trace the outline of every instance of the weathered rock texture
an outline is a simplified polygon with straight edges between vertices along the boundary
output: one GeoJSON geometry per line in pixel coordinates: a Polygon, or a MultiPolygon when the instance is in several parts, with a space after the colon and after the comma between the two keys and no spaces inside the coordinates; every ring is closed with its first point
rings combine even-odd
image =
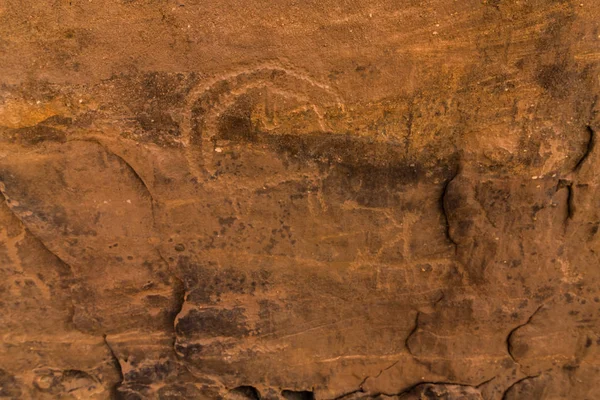
{"type": "Polygon", "coordinates": [[[0,11],[0,397],[11,399],[481,399],[600,399],[600,101],[600,1],[594,0],[262,1],[120,0],[1,0],[0,11]]]}

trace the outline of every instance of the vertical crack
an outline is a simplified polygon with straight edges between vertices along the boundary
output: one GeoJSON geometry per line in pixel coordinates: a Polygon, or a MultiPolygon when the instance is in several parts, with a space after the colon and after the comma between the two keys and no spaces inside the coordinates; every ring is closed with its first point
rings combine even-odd
{"type": "Polygon", "coordinates": [[[567,189],[566,209],[564,223],[566,227],[569,220],[573,219],[574,214],[575,210],[574,199],[574,191],[573,182],[569,180],[565,179],[559,179],[556,191],[563,189],[567,189]]]}
{"type": "Polygon", "coordinates": [[[115,383],[111,389],[111,399],[119,399],[119,387],[123,384],[124,380],[124,376],[121,364],[119,360],[107,339],[107,335],[104,333],[103,338],[104,342],[108,349],[110,353],[113,364],[119,376],[119,381],[115,383]]]}
{"type": "Polygon", "coordinates": [[[414,119],[414,97],[410,99],[408,114],[405,118],[406,119],[406,123],[407,133],[404,140],[405,142],[405,153],[407,154],[409,153],[410,141],[412,136],[412,132],[414,119]]]}
{"type": "Polygon", "coordinates": [[[419,319],[421,312],[419,311],[418,310],[415,316],[415,320],[414,325],[412,329],[409,333],[405,340],[405,346],[408,352],[411,356],[416,357],[410,348],[409,343],[410,338],[415,334],[418,329],[419,325],[419,319]]]}
{"type": "Polygon", "coordinates": [[[574,212],[574,192],[573,185],[574,184],[570,183],[566,186],[567,190],[567,208],[566,219],[569,220],[573,218],[574,212]]]}
{"type": "MultiPolygon", "coordinates": [[[[182,311],[187,298],[187,291],[185,286],[185,282],[178,276],[174,273],[171,273],[171,277],[175,280],[176,284],[174,288],[174,294],[173,292],[175,306],[172,315],[172,339],[171,348],[174,354],[176,359],[180,360],[179,354],[176,349],[177,339],[177,333],[176,329],[177,319],[179,315],[182,311]]],[[[169,267],[169,265],[167,261],[158,248],[157,247],[156,251],[162,261],[169,267]]],[[[184,368],[189,371],[186,365],[184,364],[184,368]]]]}
{"type": "Polygon", "coordinates": [[[175,298],[175,302],[176,306],[173,312],[173,318],[172,323],[173,329],[172,336],[173,334],[172,343],[172,348],[177,358],[179,358],[178,354],[176,350],[177,336],[176,323],[177,325],[177,319],[179,315],[182,311],[186,301],[187,295],[184,282],[177,276],[173,275],[173,277],[178,283],[178,287],[174,294],[175,298]]]}
{"type": "Polygon", "coordinates": [[[595,133],[593,129],[590,125],[586,125],[586,131],[588,134],[588,139],[584,153],[580,158],[573,169],[573,172],[577,172],[580,170],[584,163],[589,157],[594,148],[595,144],[595,133]]]}
{"type": "Polygon", "coordinates": [[[445,236],[453,245],[456,253],[458,250],[458,244],[452,236],[450,227],[450,223],[448,205],[447,196],[448,192],[448,188],[451,182],[458,176],[459,170],[457,169],[451,178],[445,182],[443,186],[442,191],[440,198],[440,208],[442,213],[444,217],[445,227],[445,236]]]}

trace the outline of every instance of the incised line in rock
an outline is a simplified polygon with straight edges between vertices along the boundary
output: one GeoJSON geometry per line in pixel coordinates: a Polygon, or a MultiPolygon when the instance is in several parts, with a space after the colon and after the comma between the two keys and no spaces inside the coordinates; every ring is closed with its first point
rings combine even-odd
{"type": "Polygon", "coordinates": [[[512,335],[519,329],[529,324],[537,313],[545,306],[545,304],[541,304],[530,316],[525,323],[523,323],[517,326],[510,331],[506,339],[507,351],[512,360],[517,364],[519,364],[519,363],[514,356],[512,352],[512,348],[511,341],[512,335]]]}
{"type": "Polygon", "coordinates": [[[512,383],[509,387],[505,389],[501,398],[501,400],[507,400],[508,396],[507,398],[509,392],[513,387],[522,382],[529,379],[533,379],[538,377],[541,375],[537,374],[539,375],[530,376],[526,376],[512,383]]]}
{"type": "Polygon", "coordinates": [[[458,250],[458,243],[454,239],[451,234],[450,224],[449,213],[448,207],[446,199],[448,188],[451,183],[458,175],[460,171],[460,166],[455,172],[451,178],[445,182],[443,186],[442,191],[440,198],[440,202],[441,210],[445,220],[445,234],[447,238],[453,245],[455,249],[455,255],[458,250]]]}
{"type": "Polygon", "coordinates": [[[595,133],[591,126],[587,124],[586,129],[587,134],[588,132],[588,139],[585,150],[583,154],[578,161],[571,172],[578,172],[581,168],[586,160],[587,160],[594,149],[595,145],[595,133]]]}
{"type": "Polygon", "coordinates": [[[122,384],[124,380],[124,376],[121,364],[119,360],[111,346],[108,342],[106,333],[103,337],[104,342],[108,349],[110,353],[113,364],[119,376],[119,381],[115,383],[111,389],[111,397],[115,399],[119,399],[118,389],[122,384]]]}

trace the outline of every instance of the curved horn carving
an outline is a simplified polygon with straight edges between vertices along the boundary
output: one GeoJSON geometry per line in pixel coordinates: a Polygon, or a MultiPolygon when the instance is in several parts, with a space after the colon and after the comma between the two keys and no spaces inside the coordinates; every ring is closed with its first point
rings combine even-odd
{"type": "Polygon", "coordinates": [[[330,130],[325,119],[325,107],[337,107],[343,111],[343,104],[339,95],[327,85],[318,82],[306,75],[280,66],[263,65],[256,68],[248,69],[219,76],[207,83],[200,85],[191,91],[188,97],[182,125],[183,141],[191,171],[198,177],[212,176],[214,172],[211,166],[215,148],[214,143],[218,128],[219,117],[242,96],[255,89],[266,89],[284,98],[292,99],[305,104],[317,115],[319,126],[322,131],[330,130]]]}

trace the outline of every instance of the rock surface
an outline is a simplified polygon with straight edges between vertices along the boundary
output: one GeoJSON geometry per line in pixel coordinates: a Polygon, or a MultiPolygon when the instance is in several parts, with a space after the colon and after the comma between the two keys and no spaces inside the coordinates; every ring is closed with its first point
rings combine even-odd
{"type": "Polygon", "coordinates": [[[548,0],[294,1],[83,0],[3,0],[0,7],[0,399],[264,399],[273,400],[344,399],[600,399],[600,146],[600,2],[548,0]]]}

